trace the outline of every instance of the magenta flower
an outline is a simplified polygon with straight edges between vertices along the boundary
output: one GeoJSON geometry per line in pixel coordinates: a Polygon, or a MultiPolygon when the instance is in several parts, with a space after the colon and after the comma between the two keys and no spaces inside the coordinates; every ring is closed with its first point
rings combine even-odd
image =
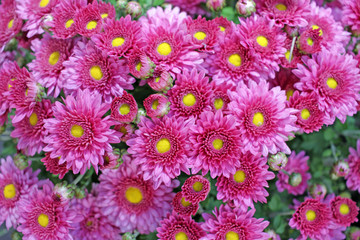
{"type": "Polygon", "coordinates": [[[173,210],[180,215],[187,216],[195,215],[199,208],[199,204],[197,203],[193,203],[185,200],[185,197],[183,196],[183,192],[178,192],[175,196],[172,202],[173,210]]]}
{"type": "Polygon", "coordinates": [[[353,33],[358,34],[360,33],[360,8],[359,1],[357,0],[341,0],[342,6],[342,15],[341,13],[343,25],[350,26],[353,33]]]}
{"type": "Polygon", "coordinates": [[[46,167],[46,171],[47,171],[55,175],[59,175],[59,179],[63,179],[64,175],[70,170],[66,167],[66,163],[59,164],[60,159],[61,157],[52,158],[50,152],[46,153],[45,152],[45,156],[42,160],[41,158],[41,162],[43,162],[45,167],[46,167]]]}
{"type": "Polygon", "coordinates": [[[351,190],[360,192],[360,140],[358,140],[357,143],[357,147],[356,149],[352,148],[349,148],[350,155],[348,157],[345,161],[347,161],[349,165],[350,170],[349,175],[345,176],[346,182],[347,187],[351,190]]]}
{"type": "Polygon", "coordinates": [[[111,103],[111,116],[113,119],[123,123],[129,123],[133,121],[137,115],[138,109],[137,103],[134,97],[130,94],[125,91],[123,91],[123,93],[121,97],[115,97],[111,103]]]}
{"type": "Polygon", "coordinates": [[[18,34],[22,26],[23,25],[22,20],[15,11],[16,9],[16,5],[15,1],[2,1],[2,3],[0,6],[0,22],[4,23],[0,25],[0,50],[2,51],[6,44],[17,34],[18,34]]]}
{"type": "Polygon", "coordinates": [[[187,12],[191,15],[202,15],[208,13],[201,7],[201,3],[205,3],[207,1],[205,0],[166,0],[166,2],[168,2],[175,6],[179,7],[182,11],[186,11],[187,12]]]}
{"type": "Polygon", "coordinates": [[[210,184],[209,180],[205,178],[200,175],[195,175],[186,179],[182,187],[181,186],[182,192],[182,194],[185,200],[191,203],[198,203],[205,200],[207,196],[210,191],[210,184]]]}
{"type": "Polygon", "coordinates": [[[101,101],[101,95],[96,92],[91,92],[88,90],[78,90],[76,99],[69,94],[64,101],[65,105],[59,102],[55,102],[53,109],[55,118],[45,120],[45,127],[49,134],[45,139],[45,143],[49,144],[44,149],[45,152],[51,152],[50,157],[55,158],[60,157],[59,164],[67,163],[66,167],[72,170],[75,174],[79,173],[84,174],[86,170],[93,166],[96,172],[98,171],[98,164],[103,165],[104,161],[103,156],[106,151],[112,151],[111,143],[118,143],[120,135],[109,127],[113,124],[109,116],[102,118],[105,113],[109,110],[109,106],[101,101]]]}
{"type": "Polygon", "coordinates": [[[230,102],[230,98],[228,92],[229,91],[235,91],[236,87],[230,82],[225,82],[221,84],[218,84],[213,81],[209,84],[211,84],[213,91],[213,93],[210,98],[210,105],[213,111],[215,112],[219,110],[220,110],[225,114],[229,113],[228,105],[230,102]]]}
{"type": "Polygon", "coordinates": [[[97,1],[93,1],[93,2],[78,10],[74,18],[75,31],[79,34],[85,37],[90,37],[100,32],[102,29],[103,22],[102,17],[100,11],[99,5],[97,1]]]}
{"type": "Polygon", "coordinates": [[[147,114],[150,118],[157,117],[161,117],[167,114],[169,110],[169,107],[170,103],[166,97],[164,95],[160,94],[152,94],[143,101],[143,104],[147,114]]]}
{"type": "Polygon", "coordinates": [[[330,203],[332,213],[336,223],[337,223],[342,226],[349,227],[352,223],[357,222],[358,222],[357,216],[359,212],[359,207],[357,207],[356,202],[350,199],[338,196],[334,198],[333,198],[330,203]]]}

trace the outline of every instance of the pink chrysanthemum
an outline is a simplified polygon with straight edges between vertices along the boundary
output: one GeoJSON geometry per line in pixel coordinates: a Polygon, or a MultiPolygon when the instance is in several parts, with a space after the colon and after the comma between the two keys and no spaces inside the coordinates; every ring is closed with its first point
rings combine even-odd
{"type": "Polygon", "coordinates": [[[230,175],[230,177],[220,176],[218,179],[216,184],[218,193],[217,195],[217,199],[227,202],[233,203],[235,207],[239,207],[245,212],[249,207],[254,209],[253,202],[267,203],[266,197],[270,194],[264,188],[269,186],[267,181],[272,180],[275,176],[273,172],[268,171],[268,167],[266,159],[258,155],[255,156],[249,153],[242,155],[238,156],[241,165],[234,174],[230,175]]]}
{"type": "Polygon", "coordinates": [[[157,236],[160,240],[179,239],[198,240],[202,237],[206,235],[205,231],[201,228],[199,223],[196,222],[191,218],[185,216],[181,216],[174,214],[171,215],[169,214],[166,219],[162,220],[160,223],[161,226],[157,228],[157,232],[158,232],[157,236]]]}
{"type": "Polygon", "coordinates": [[[121,124],[117,124],[114,126],[114,130],[115,130],[122,134],[121,138],[119,139],[123,142],[125,142],[131,138],[134,137],[134,133],[135,129],[133,125],[130,123],[119,123],[121,124]]]}
{"type": "Polygon", "coordinates": [[[41,34],[44,33],[43,27],[47,24],[45,21],[50,15],[54,7],[58,4],[59,0],[30,0],[28,1],[16,0],[17,13],[23,20],[28,20],[24,25],[22,29],[23,31],[27,31],[27,37],[30,38],[37,34],[41,34]]]}
{"type": "Polygon", "coordinates": [[[229,113],[228,109],[228,105],[230,102],[229,94],[226,92],[230,91],[234,91],[235,90],[235,86],[228,82],[225,82],[221,84],[217,84],[213,81],[209,84],[211,84],[213,91],[213,93],[210,99],[210,105],[213,111],[217,111],[220,110],[225,114],[229,113]]]}
{"type": "Polygon", "coordinates": [[[236,168],[240,167],[240,162],[238,158],[238,154],[242,147],[242,144],[240,138],[240,133],[236,119],[233,115],[224,116],[222,112],[218,111],[215,113],[209,111],[201,114],[195,125],[191,129],[189,140],[191,147],[189,153],[190,157],[189,162],[192,168],[192,173],[198,173],[201,169],[204,176],[209,171],[212,178],[222,175],[229,177],[230,175],[235,173],[236,168]]]}
{"type": "Polygon", "coordinates": [[[338,196],[334,198],[333,198],[330,203],[332,213],[336,223],[337,223],[342,226],[349,227],[352,223],[357,222],[358,222],[357,216],[359,211],[359,209],[354,201],[350,199],[338,196]]]}
{"type": "Polygon", "coordinates": [[[186,179],[181,189],[182,189],[182,194],[186,201],[188,201],[192,203],[198,203],[205,200],[207,196],[210,191],[210,181],[200,175],[195,175],[186,179]]]}
{"type": "Polygon", "coordinates": [[[97,49],[92,41],[85,42],[79,41],[74,49],[74,54],[66,61],[63,64],[65,68],[62,73],[63,74],[62,78],[66,79],[64,86],[65,91],[75,95],[78,89],[86,89],[95,90],[99,92],[106,103],[111,103],[112,99],[117,96],[121,96],[123,92],[123,89],[133,89],[132,85],[135,81],[135,79],[128,75],[128,68],[125,61],[109,57],[103,52],[97,49]]]}
{"type": "Polygon", "coordinates": [[[301,33],[298,39],[298,48],[300,51],[301,52],[305,54],[313,54],[321,51],[321,44],[323,40],[322,36],[320,36],[320,32],[319,29],[313,29],[315,30],[310,29],[301,33]]]}
{"type": "Polygon", "coordinates": [[[0,69],[0,115],[4,115],[6,113],[7,115],[10,105],[10,103],[6,95],[6,94],[12,86],[10,83],[19,73],[19,68],[18,68],[16,63],[11,61],[4,61],[0,69]]]}
{"type": "Polygon", "coordinates": [[[70,170],[66,167],[66,163],[59,164],[60,159],[61,157],[52,158],[50,155],[52,154],[50,153],[45,153],[45,156],[42,160],[41,158],[41,162],[43,162],[46,168],[46,172],[47,171],[55,175],[59,175],[59,179],[63,179],[64,175],[70,170]]]}
{"type": "Polygon", "coordinates": [[[51,100],[44,100],[36,103],[30,116],[25,118],[19,122],[13,123],[14,129],[11,133],[11,137],[19,139],[17,146],[18,149],[23,151],[27,156],[32,156],[36,153],[40,153],[45,145],[44,138],[48,135],[48,131],[44,127],[44,120],[52,117],[51,100]]]}
{"type": "Polygon", "coordinates": [[[178,192],[175,196],[172,202],[172,204],[174,211],[180,215],[187,216],[195,215],[199,208],[199,204],[197,203],[193,203],[185,200],[185,199],[182,192],[178,192]]]}
{"type": "Polygon", "coordinates": [[[169,72],[165,70],[160,67],[157,67],[154,72],[153,75],[153,77],[148,78],[147,81],[148,85],[155,91],[161,92],[165,92],[166,93],[173,85],[173,79],[169,72]]]}
{"type": "Polygon", "coordinates": [[[129,71],[134,77],[142,79],[146,79],[152,76],[155,68],[156,67],[149,57],[142,51],[140,50],[135,50],[129,56],[127,60],[128,60],[129,71]]]}
{"type": "Polygon", "coordinates": [[[218,27],[220,31],[220,33],[223,33],[224,34],[228,32],[231,28],[231,24],[229,20],[228,19],[221,16],[222,17],[217,17],[212,20],[212,21],[216,22],[215,23],[218,27]]]}
{"type": "Polygon", "coordinates": [[[297,119],[296,124],[300,131],[300,132],[304,132],[308,134],[314,131],[319,131],[324,124],[331,124],[331,123],[325,113],[319,109],[318,102],[318,98],[315,92],[302,92],[301,95],[298,91],[294,91],[296,92],[289,99],[288,106],[295,109],[300,111],[296,113],[297,119]]]}
{"type": "Polygon", "coordinates": [[[295,212],[290,220],[289,224],[291,228],[300,230],[301,235],[301,239],[305,239],[309,238],[323,240],[330,240],[329,232],[337,228],[337,226],[333,223],[331,210],[327,204],[320,202],[320,199],[312,199],[308,198],[297,207],[295,212]]]}
{"type": "Polygon", "coordinates": [[[346,120],[346,116],[353,116],[357,111],[357,102],[360,98],[359,92],[360,90],[360,82],[356,80],[360,78],[359,70],[357,67],[357,61],[349,54],[342,55],[335,52],[329,52],[324,50],[318,54],[314,54],[312,59],[308,58],[302,58],[306,66],[298,65],[298,69],[293,70],[293,73],[300,78],[300,82],[295,84],[295,87],[302,91],[312,91],[316,93],[319,99],[319,110],[327,112],[331,120],[334,121],[336,116],[343,124],[346,120]]]}
{"type": "Polygon", "coordinates": [[[143,102],[143,104],[147,114],[150,118],[157,117],[161,117],[168,113],[169,109],[170,102],[168,100],[164,95],[160,94],[153,94],[146,98],[143,102]]]}
{"type": "Polygon", "coordinates": [[[205,76],[205,72],[202,71],[198,74],[196,67],[190,72],[186,70],[181,74],[177,75],[177,80],[175,85],[168,93],[170,103],[170,113],[176,116],[187,117],[193,116],[197,117],[206,110],[210,110],[209,101],[211,94],[211,87],[209,83],[209,78],[205,76]]]}
{"type": "Polygon", "coordinates": [[[133,96],[125,91],[123,91],[123,93],[121,97],[115,97],[112,102],[111,105],[111,117],[115,120],[120,121],[118,122],[128,123],[132,122],[135,118],[137,114],[138,110],[137,102],[133,96]]]}
{"type": "Polygon", "coordinates": [[[109,2],[109,3],[104,2],[99,0],[98,5],[101,17],[105,20],[108,19],[115,19],[116,17],[116,13],[114,5],[109,2]]]}
{"type": "Polygon", "coordinates": [[[133,154],[135,163],[139,165],[144,173],[144,179],[147,180],[152,179],[154,182],[156,190],[162,182],[167,186],[171,185],[171,180],[179,176],[182,171],[189,175],[190,174],[187,153],[188,149],[187,142],[187,136],[189,129],[194,123],[192,119],[185,121],[185,118],[178,118],[165,116],[160,119],[155,118],[149,119],[142,117],[138,125],[139,129],[135,131],[136,137],[128,140],[126,144],[130,146],[128,150],[129,153],[133,154]]]}
{"type": "Polygon", "coordinates": [[[119,227],[122,232],[128,232],[136,230],[143,234],[147,234],[155,230],[159,225],[160,220],[164,218],[171,209],[171,202],[174,196],[173,189],[180,184],[177,180],[172,181],[169,187],[162,184],[156,189],[152,188],[154,184],[151,180],[145,181],[140,166],[134,164],[131,155],[123,156],[124,163],[118,169],[112,170],[104,170],[102,175],[100,175],[100,184],[98,188],[99,196],[99,203],[103,208],[103,213],[109,217],[113,224],[119,227]]]}
{"type": "Polygon", "coordinates": [[[36,58],[30,63],[28,65],[35,79],[37,79],[40,84],[45,87],[48,88],[47,95],[52,95],[57,98],[61,90],[60,88],[61,84],[65,82],[64,76],[59,73],[64,69],[63,62],[67,60],[70,56],[74,45],[74,41],[70,40],[54,39],[50,34],[46,33],[41,40],[37,39],[33,40],[31,49],[34,51],[36,58]]]}
{"type": "Polygon", "coordinates": [[[342,6],[342,21],[344,25],[352,27],[351,28],[352,32],[356,33],[354,34],[359,34],[360,32],[360,4],[359,0],[341,0],[342,6]]]}
{"type": "Polygon", "coordinates": [[[286,36],[280,28],[274,25],[274,23],[268,20],[264,17],[255,15],[242,21],[240,26],[239,24],[239,32],[243,34],[244,38],[250,43],[255,52],[259,57],[258,61],[262,68],[266,69],[264,78],[267,79],[268,77],[273,78],[275,77],[275,71],[279,71],[279,67],[280,59],[286,52],[285,45],[286,36]]]}
{"type": "Polygon", "coordinates": [[[84,8],[87,4],[87,0],[62,0],[54,9],[52,13],[53,20],[48,23],[49,27],[50,26],[55,38],[65,39],[70,38],[76,35],[77,33],[74,22],[75,15],[77,14],[80,9],[84,8]]]}
{"type": "Polygon", "coordinates": [[[111,19],[105,21],[104,27],[104,31],[91,37],[94,42],[96,46],[101,50],[106,52],[110,56],[120,57],[127,56],[135,49],[136,49],[137,45],[141,38],[140,35],[140,31],[141,27],[139,23],[135,21],[131,21],[130,15],[127,15],[125,18],[123,17],[116,21],[111,19]]]}
{"type": "Polygon", "coordinates": [[[182,11],[185,11],[191,15],[203,15],[208,13],[201,7],[201,3],[205,3],[207,1],[205,0],[166,0],[166,2],[168,2],[175,6],[179,7],[182,11]]]}
{"type": "Polygon", "coordinates": [[[275,79],[270,81],[270,85],[271,89],[273,87],[280,86],[281,89],[286,91],[287,100],[289,100],[291,96],[293,96],[295,89],[294,84],[300,81],[300,80],[297,76],[292,73],[291,69],[281,68],[279,72],[276,75],[275,79]]]}
{"type": "Polygon", "coordinates": [[[111,143],[118,143],[120,135],[109,127],[114,124],[110,119],[110,115],[104,118],[101,117],[110,109],[107,104],[102,103],[100,94],[96,92],[90,92],[88,89],[83,91],[79,90],[76,98],[70,95],[64,100],[65,106],[59,102],[55,102],[53,109],[55,118],[45,120],[45,127],[49,134],[45,139],[45,143],[49,144],[43,150],[47,152],[51,152],[50,156],[53,158],[60,157],[59,165],[66,162],[66,167],[73,170],[75,174],[79,173],[84,174],[86,170],[93,166],[96,172],[98,171],[98,164],[103,165],[103,156],[106,151],[112,151],[111,143]]]}
{"type": "Polygon", "coordinates": [[[38,239],[49,240],[71,240],[73,239],[69,232],[71,224],[76,221],[76,213],[70,210],[68,201],[58,197],[53,190],[53,183],[48,182],[42,186],[42,190],[36,188],[32,188],[28,198],[21,202],[20,207],[20,217],[19,221],[20,225],[17,230],[24,234],[23,239],[26,240],[38,239]]]}
{"type": "Polygon", "coordinates": [[[297,48],[295,42],[293,51],[291,55],[291,61],[290,58],[291,48],[292,44],[292,40],[291,38],[287,38],[285,41],[285,45],[286,51],[284,55],[280,58],[280,65],[285,68],[297,68],[297,64],[302,63],[301,58],[302,55],[297,48]]]}
{"type": "Polygon", "coordinates": [[[73,236],[74,240],[98,240],[102,239],[121,240],[120,231],[103,211],[101,207],[99,207],[99,196],[96,196],[96,192],[92,194],[87,194],[86,198],[80,199],[74,199],[72,203],[71,210],[77,214],[76,218],[80,220],[72,225],[71,235],[73,236]]]}
{"type": "Polygon", "coordinates": [[[310,4],[310,0],[255,0],[257,9],[259,10],[259,14],[266,17],[270,20],[275,21],[276,26],[283,27],[284,25],[305,27],[307,24],[305,17],[309,12],[310,4]]]}
{"type": "Polygon", "coordinates": [[[280,87],[275,87],[269,90],[269,83],[262,81],[258,84],[249,81],[249,88],[243,84],[239,85],[236,92],[230,92],[230,97],[231,101],[229,105],[230,110],[234,113],[238,120],[240,133],[240,141],[244,145],[243,152],[249,151],[255,155],[260,152],[263,156],[267,156],[270,153],[275,154],[279,151],[290,153],[290,150],[285,142],[289,136],[293,136],[292,131],[298,130],[295,126],[296,116],[293,115],[297,110],[290,108],[286,108],[286,98],[285,91],[281,91],[280,87]]]}
{"type": "Polygon", "coordinates": [[[201,240],[215,240],[230,239],[267,240],[269,237],[267,233],[263,232],[266,227],[268,226],[269,222],[262,219],[257,219],[253,217],[256,209],[252,209],[248,211],[243,211],[238,208],[233,209],[228,205],[221,205],[219,209],[215,208],[213,212],[215,216],[205,213],[203,215],[205,222],[202,226],[203,229],[208,232],[207,236],[200,239],[201,240]]]}
{"type": "Polygon", "coordinates": [[[0,26],[0,50],[2,51],[3,48],[7,43],[9,41],[19,32],[22,26],[22,20],[15,12],[15,1],[3,1],[1,5],[0,6],[0,22],[2,23],[0,26]]]}
{"type": "Polygon", "coordinates": [[[352,148],[349,148],[349,150],[350,154],[346,160],[348,162],[350,170],[349,175],[345,176],[346,182],[347,187],[351,190],[355,191],[357,190],[360,194],[360,140],[358,140],[357,143],[357,147],[356,149],[352,148]]]}
{"type": "Polygon", "coordinates": [[[100,32],[102,29],[103,22],[102,17],[100,13],[99,5],[97,1],[93,1],[92,3],[80,9],[76,14],[74,18],[74,23],[76,32],[81,35],[85,37],[90,37],[100,32]]]}
{"type": "Polygon", "coordinates": [[[113,152],[105,152],[105,154],[103,156],[104,160],[104,164],[100,166],[101,171],[102,170],[107,169],[113,169],[117,167],[119,162],[120,155],[117,153],[113,152]]]}
{"type": "Polygon", "coordinates": [[[9,156],[5,159],[1,159],[0,170],[0,225],[5,222],[6,228],[8,229],[12,227],[16,229],[18,225],[19,215],[19,205],[23,199],[27,198],[31,188],[35,186],[38,182],[37,175],[39,174],[40,170],[33,172],[30,166],[23,170],[19,170],[15,165],[11,157],[9,156]]]}
{"type": "Polygon", "coordinates": [[[306,153],[303,151],[296,155],[295,151],[292,151],[291,155],[288,158],[288,162],[284,169],[286,171],[290,174],[296,173],[301,175],[301,179],[300,183],[294,184],[297,186],[292,186],[290,183],[290,176],[280,171],[277,176],[279,180],[276,183],[277,188],[280,193],[286,189],[290,194],[296,195],[300,195],[304,193],[307,188],[309,179],[311,178],[311,174],[309,172],[309,167],[307,164],[307,160],[310,158],[304,154],[306,153]]]}

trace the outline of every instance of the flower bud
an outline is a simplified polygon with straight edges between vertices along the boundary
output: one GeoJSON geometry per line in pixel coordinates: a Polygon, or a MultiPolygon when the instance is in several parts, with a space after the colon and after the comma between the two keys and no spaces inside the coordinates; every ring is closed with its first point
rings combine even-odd
{"type": "Polygon", "coordinates": [[[116,8],[117,7],[120,9],[125,9],[127,5],[128,1],[126,0],[117,0],[116,4],[116,8]]]}
{"type": "Polygon", "coordinates": [[[295,187],[301,184],[302,180],[302,177],[300,173],[292,173],[290,176],[290,185],[294,186],[295,187]]]}
{"type": "Polygon", "coordinates": [[[285,153],[281,152],[276,153],[278,154],[272,155],[268,158],[268,163],[270,167],[273,171],[278,171],[284,168],[286,165],[288,161],[288,159],[285,153]]]}
{"type": "Polygon", "coordinates": [[[239,0],[236,4],[236,9],[239,14],[245,17],[247,17],[251,15],[252,13],[256,11],[255,5],[256,6],[255,2],[252,0],[239,0]]]}
{"type": "Polygon", "coordinates": [[[146,117],[144,116],[146,116],[146,111],[144,109],[140,108],[139,107],[136,118],[135,119],[134,123],[138,124],[140,121],[142,116],[146,117]]]}
{"type": "Polygon", "coordinates": [[[220,10],[225,6],[226,2],[225,0],[207,0],[207,1],[206,5],[209,10],[214,11],[218,11],[220,10]]]}
{"type": "Polygon", "coordinates": [[[130,14],[133,18],[139,17],[142,13],[142,9],[140,4],[139,3],[134,1],[131,1],[127,3],[126,8],[125,10],[126,14],[130,14]]]}
{"type": "Polygon", "coordinates": [[[72,187],[71,187],[65,182],[61,182],[56,184],[53,191],[54,195],[54,197],[59,199],[63,201],[66,200],[71,199],[73,196],[73,191],[72,187]]]}
{"type": "Polygon", "coordinates": [[[24,155],[20,153],[18,154],[16,154],[13,159],[15,166],[21,170],[23,170],[29,166],[29,162],[27,156],[24,155]]]}
{"type": "Polygon", "coordinates": [[[336,163],[335,164],[333,167],[332,172],[338,177],[345,177],[349,172],[350,171],[348,163],[344,161],[340,161],[336,163]]]}
{"type": "Polygon", "coordinates": [[[322,184],[314,184],[310,186],[309,191],[311,197],[314,198],[321,197],[319,198],[324,198],[327,192],[326,186],[322,184]]]}

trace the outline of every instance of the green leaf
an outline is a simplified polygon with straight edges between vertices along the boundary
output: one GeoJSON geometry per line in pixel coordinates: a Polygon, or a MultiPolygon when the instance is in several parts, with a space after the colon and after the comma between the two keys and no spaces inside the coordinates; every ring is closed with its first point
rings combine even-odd
{"type": "Polygon", "coordinates": [[[235,17],[235,9],[232,7],[226,7],[222,9],[221,16],[222,16],[228,19],[229,20],[233,20],[235,17]]]}
{"type": "Polygon", "coordinates": [[[269,202],[269,207],[272,211],[276,211],[281,209],[282,208],[281,205],[281,200],[279,195],[278,194],[274,194],[270,201],[269,202]]]}
{"type": "Polygon", "coordinates": [[[158,6],[164,3],[164,0],[154,0],[153,6],[158,6]]]}
{"type": "Polygon", "coordinates": [[[329,141],[335,138],[336,137],[336,133],[334,132],[332,128],[327,128],[324,133],[324,136],[325,140],[329,141]]]}

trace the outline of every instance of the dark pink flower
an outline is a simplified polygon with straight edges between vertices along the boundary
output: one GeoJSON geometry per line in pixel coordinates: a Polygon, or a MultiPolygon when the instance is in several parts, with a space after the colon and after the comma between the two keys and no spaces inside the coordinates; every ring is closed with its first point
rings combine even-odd
{"type": "Polygon", "coordinates": [[[205,200],[207,196],[210,191],[210,183],[207,179],[200,175],[195,175],[186,179],[182,187],[181,186],[182,192],[182,194],[186,201],[193,203],[198,203],[205,200]]]}
{"type": "Polygon", "coordinates": [[[175,196],[172,202],[172,204],[174,211],[180,215],[187,216],[195,215],[199,208],[199,204],[197,203],[193,203],[185,200],[185,199],[182,192],[178,192],[175,196]]]}
{"type": "Polygon", "coordinates": [[[135,118],[137,114],[138,110],[137,102],[133,96],[125,91],[123,91],[123,93],[121,97],[115,97],[112,102],[111,105],[111,117],[115,120],[120,121],[118,122],[128,123],[132,122],[135,118]]]}

